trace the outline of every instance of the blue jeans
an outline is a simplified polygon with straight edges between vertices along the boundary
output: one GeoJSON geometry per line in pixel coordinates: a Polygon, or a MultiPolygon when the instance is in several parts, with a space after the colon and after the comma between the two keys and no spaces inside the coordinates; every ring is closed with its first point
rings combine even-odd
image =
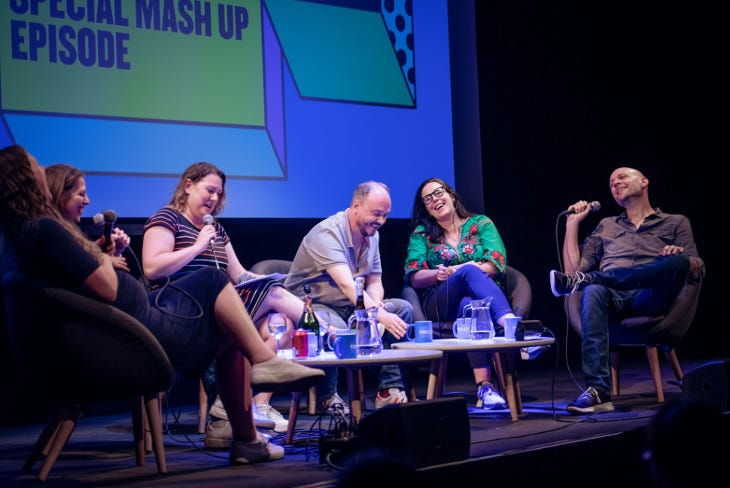
{"type": "MultiPolygon", "coordinates": [[[[492,297],[492,301],[490,305],[490,315],[496,328],[498,318],[512,311],[508,300],[500,286],[490,277],[475,266],[468,265],[458,269],[446,280],[438,285],[433,292],[424,298],[423,308],[425,316],[436,322],[452,322],[462,315],[462,310],[471,300],[492,297]]],[[[491,354],[480,352],[468,352],[467,357],[472,368],[487,368],[491,366],[491,354]]]]}
{"type": "MultiPolygon", "coordinates": [[[[323,368],[325,376],[316,386],[317,400],[318,404],[328,399],[337,392],[338,370],[335,366],[323,368]]],[[[383,365],[378,368],[379,390],[394,387],[404,389],[403,375],[400,367],[395,365],[383,365]]],[[[333,308],[317,303],[313,303],[313,311],[322,310],[330,311],[331,326],[338,328],[346,328],[348,319],[354,310],[354,306],[339,308],[333,308]]],[[[404,299],[385,299],[384,302],[392,304],[394,313],[408,324],[413,323],[413,313],[412,306],[404,299]]],[[[382,337],[384,348],[390,348],[391,344],[398,341],[390,332],[386,331],[382,337]]],[[[399,341],[406,341],[405,337],[399,341]]]]}
{"type": "Polygon", "coordinates": [[[617,268],[605,271],[589,273],[594,280],[584,288],[581,300],[582,356],[582,368],[586,384],[606,394],[611,392],[609,338],[609,324],[627,316],[658,315],[667,312],[685,284],[689,273],[690,261],[687,256],[680,254],[661,257],[651,262],[628,268],[617,268]]]}

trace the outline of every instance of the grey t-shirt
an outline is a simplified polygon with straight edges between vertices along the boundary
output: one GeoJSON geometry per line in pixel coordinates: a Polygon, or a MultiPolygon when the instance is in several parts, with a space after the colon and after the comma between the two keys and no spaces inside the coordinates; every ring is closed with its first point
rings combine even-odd
{"type": "Polygon", "coordinates": [[[327,218],[315,225],[304,237],[295,256],[284,285],[295,295],[303,297],[303,286],[308,283],[312,289],[311,294],[313,302],[327,305],[334,308],[345,307],[353,305],[327,273],[327,269],[335,265],[348,265],[354,278],[372,274],[381,275],[382,271],[379,249],[379,234],[364,238],[369,248],[357,259],[352,240],[352,236],[348,219],[348,208],[327,218]]]}

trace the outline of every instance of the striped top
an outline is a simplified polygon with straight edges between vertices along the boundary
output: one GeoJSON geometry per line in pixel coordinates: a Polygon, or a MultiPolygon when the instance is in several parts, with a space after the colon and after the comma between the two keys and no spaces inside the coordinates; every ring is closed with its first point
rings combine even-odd
{"type": "MultiPolygon", "coordinates": [[[[208,247],[184,266],[168,277],[150,281],[150,288],[154,290],[170,281],[171,282],[196,270],[203,267],[217,267],[224,273],[228,266],[228,262],[225,247],[231,240],[219,221],[215,220],[216,234],[213,247],[208,247]]],[[[200,231],[180,212],[169,205],[159,210],[148,219],[144,226],[144,231],[155,226],[160,226],[171,231],[175,238],[173,252],[188,247],[195,243],[200,231]]],[[[272,286],[284,286],[280,280],[267,279],[255,281],[249,284],[245,283],[237,287],[237,291],[250,315],[254,316],[272,286]]]]}
{"type": "MultiPolygon", "coordinates": [[[[195,243],[200,231],[181,212],[167,205],[155,213],[147,220],[144,226],[144,231],[152,227],[160,226],[171,231],[175,239],[173,251],[177,251],[189,247],[195,243]]],[[[224,272],[228,266],[228,262],[225,247],[231,240],[220,223],[216,220],[213,225],[217,228],[213,248],[208,247],[184,266],[171,275],[168,279],[172,281],[201,267],[217,266],[224,272]]],[[[166,278],[152,281],[150,284],[153,289],[166,282],[166,278]]]]}

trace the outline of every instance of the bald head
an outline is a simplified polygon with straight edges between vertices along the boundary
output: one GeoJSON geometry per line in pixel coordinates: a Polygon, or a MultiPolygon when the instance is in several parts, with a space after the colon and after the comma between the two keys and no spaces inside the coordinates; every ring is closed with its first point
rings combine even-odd
{"type": "Polygon", "coordinates": [[[356,187],[352,198],[351,205],[355,203],[356,201],[361,202],[371,196],[387,196],[389,200],[390,191],[388,186],[383,183],[375,181],[367,181],[360,184],[356,187]]]}
{"type": "Polygon", "coordinates": [[[612,195],[615,201],[621,206],[625,208],[630,205],[637,205],[648,206],[648,188],[649,180],[644,176],[642,172],[636,169],[628,167],[621,167],[614,170],[610,177],[609,184],[612,195]]]}

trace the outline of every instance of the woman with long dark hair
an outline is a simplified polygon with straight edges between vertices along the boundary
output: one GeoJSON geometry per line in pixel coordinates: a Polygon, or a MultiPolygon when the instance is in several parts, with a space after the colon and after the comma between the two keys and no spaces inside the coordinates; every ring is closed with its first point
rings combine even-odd
{"type": "MultiPolygon", "coordinates": [[[[438,322],[450,322],[457,318],[465,305],[472,300],[492,297],[490,310],[492,321],[504,327],[504,318],[515,316],[509,303],[498,281],[507,264],[505,247],[493,221],[484,215],[472,213],[465,208],[459,196],[449,184],[438,178],[429,178],[422,183],[416,192],[409,229],[410,236],[405,267],[405,279],[418,291],[422,307],[427,318],[438,322]]],[[[505,408],[505,400],[496,392],[490,380],[491,354],[471,351],[468,355],[477,386],[477,394],[485,409],[505,408]]]]}

